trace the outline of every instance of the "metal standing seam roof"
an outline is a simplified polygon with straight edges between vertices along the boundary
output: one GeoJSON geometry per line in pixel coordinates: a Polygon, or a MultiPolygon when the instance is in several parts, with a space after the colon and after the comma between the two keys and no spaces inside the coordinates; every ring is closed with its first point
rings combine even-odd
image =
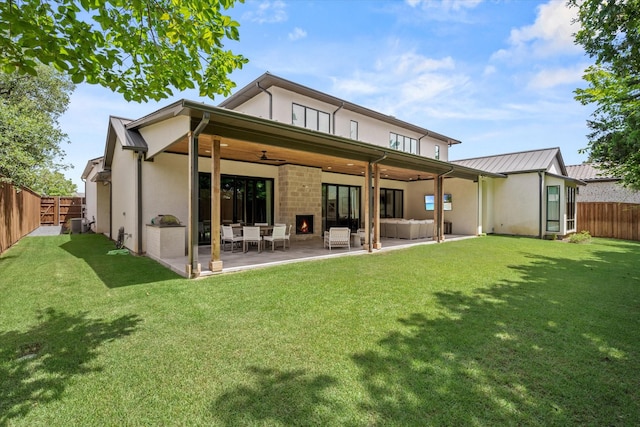
{"type": "Polygon", "coordinates": [[[620,178],[609,175],[608,172],[598,169],[596,164],[588,164],[575,165],[567,166],[567,172],[570,177],[584,181],[618,181],[620,178]]]}
{"type": "Polygon", "coordinates": [[[536,171],[547,171],[555,158],[558,158],[563,173],[566,173],[559,147],[551,148],[489,156],[451,161],[451,163],[493,173],[500,173],[504,174],[513,173],[520,173],[536,171]]]}

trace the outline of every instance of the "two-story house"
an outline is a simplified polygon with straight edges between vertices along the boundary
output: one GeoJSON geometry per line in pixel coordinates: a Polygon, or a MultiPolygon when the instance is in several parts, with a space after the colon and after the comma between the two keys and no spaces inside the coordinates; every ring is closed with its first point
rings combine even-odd
{"type": "Polygon", "coordinates": [[[504,181],[507,176],[496,170],[489,171],[467,165],[448,162],[449,149],[461,141],[266,73],[217,106],[182,100],[135,120],[110,116],[103,158],[91,160],[83,174],[87,182],[87,193],[95,192],[96,207],[87,207],[89,218],[95,214],[96,230],[115,239],[121,229],[125,246],[137,253],[157,254],[158,239],[149,224],[158,214],[172,214],[183,221],[187,252],[187,276],[197,275],[200,270],[221,271],[222,267],[219,238],[221,225],[235,223],[293,224],[292,240],[316,239],[332,226],[346,226],[353,230],[364,229],[369,252],[383,245],[385,219],[394,218],[434,221],[433,238],[439,242],[444,238],[445,224],[459,234],[478,235],[489,221],[492,182],[504,181]],[[197,265],[198,245],[211,245],[211,261],[208,267],[197,265]]]}

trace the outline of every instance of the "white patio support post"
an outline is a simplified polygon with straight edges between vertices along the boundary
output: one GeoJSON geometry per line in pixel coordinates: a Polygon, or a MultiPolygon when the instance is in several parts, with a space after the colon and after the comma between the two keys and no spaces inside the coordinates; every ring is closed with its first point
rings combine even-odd
{"type": "Polygon", "coordinates": [[[363,216],[365,220],[364,228],[365,230],[365,248],[367,248],[368,252],[372,252],[373,247],[372,245],[371,236],[372,226],[373,226],[371,214],[372,210],[371,196],[372,192],[371,189],[372,183],[371,164],[368,162],[365,171],[364,199],[365,200],[364,207],[364,211],[363,216]]]}
{"type": "Polygon", "coordinates": [[[220,257],[220,225],[221,221],[220,202],[221,180],[220,161],[220,137],[214,137],[212,144],[211,185],[211,238],[211,260],[208,266],[212,272],[217,272],[222,271],[223,263],[220,257]]]}
{"type": "Polygon", "coordinates": [[[373,165],[373,183],[374,181],[373,190],[373,204],[374,226],[374,249],[381,249],[382,245],[380,241],[380,169],[378,163],[373,165]]]}

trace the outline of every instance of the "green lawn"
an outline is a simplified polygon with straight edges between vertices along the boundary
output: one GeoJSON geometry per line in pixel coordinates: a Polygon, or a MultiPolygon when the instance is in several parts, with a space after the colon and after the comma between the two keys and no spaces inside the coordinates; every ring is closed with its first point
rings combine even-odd
{"type": "Polygon", "coordinates": [[[493,236],[368,255],[300,263],[191,281],[181,278],[146,258],[106,254],[114,245],[97,235],[27,237],[0,257],[0,426],[188,425],[415,426],[575,425],[620,426],[640,425],[640,243],[595,239],[589,245],[493,236]]]}

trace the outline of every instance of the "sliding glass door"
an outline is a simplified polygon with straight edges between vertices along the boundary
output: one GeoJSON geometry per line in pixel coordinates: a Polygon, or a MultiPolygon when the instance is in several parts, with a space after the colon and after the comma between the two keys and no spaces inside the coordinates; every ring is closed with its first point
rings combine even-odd
{"type": "MultiPolygon", "coordinates": [[[[222,224],[264,222],[273,224],[274,179],[238,176],[221,175],[221,183],[220,202],[219,204],[222,224]]],[[[200,173],[199,206],[199,226],[206,231],[200,234],[200,244],[210,244],[210,233],[206,233],[207,226],[210,222],[211,216],[211,173],[200,173]]]]}
{"type": "Polygon", "coordinates": [[[327,184],[323,184],[322,189],[322,202],[323,230],[327,230],[331,227],[348,227],[355,232],[360,226],[360,216],[361,206],[360,187],[354,186],[327,184]]]}

